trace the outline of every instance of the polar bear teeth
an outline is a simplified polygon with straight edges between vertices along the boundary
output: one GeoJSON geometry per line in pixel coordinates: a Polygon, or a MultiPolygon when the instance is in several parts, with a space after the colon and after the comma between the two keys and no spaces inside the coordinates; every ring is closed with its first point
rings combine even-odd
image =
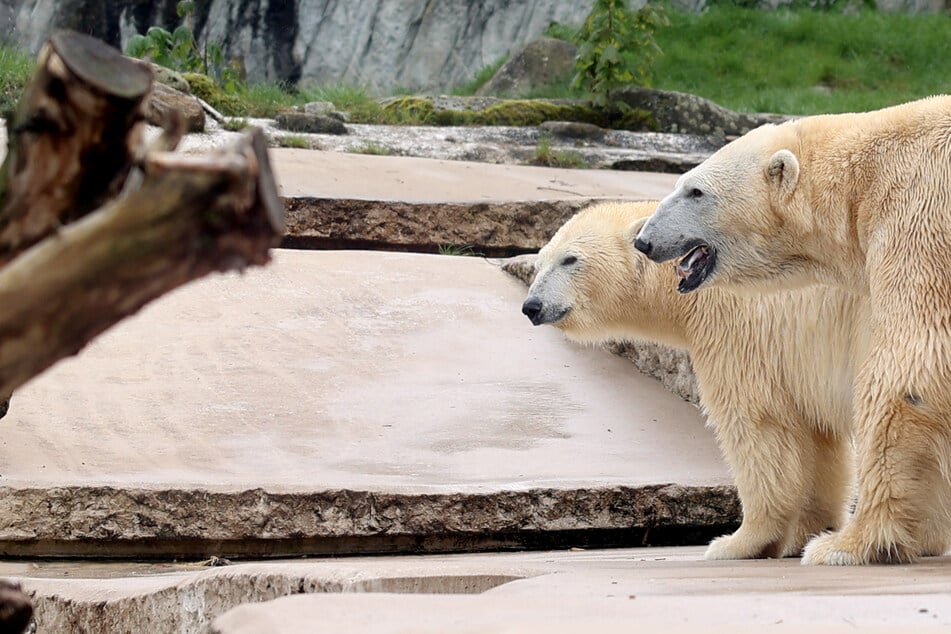
{"type": "Polygon", "coordinates": [[[681,278],[686,279],[694,269],[703,265],[709,255],[709,248],[705,245],[700,245],[691,251],[687,256],[682,259],[677,267],[678,274],[681,278]]]}

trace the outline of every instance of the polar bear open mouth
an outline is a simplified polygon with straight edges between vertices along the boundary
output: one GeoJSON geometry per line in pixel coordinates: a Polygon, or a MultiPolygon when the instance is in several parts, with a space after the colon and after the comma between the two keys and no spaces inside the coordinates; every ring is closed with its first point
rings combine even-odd
{"type": "Polygon", "coordinates": [[[716,263],[716,251],[711,246],[701,243],[690,251],[681,259],[676,268],[678,274],[681,278],[678,288],[679,292],[686,293],[697,289],[706,279],[712,271],[716,263]]]}

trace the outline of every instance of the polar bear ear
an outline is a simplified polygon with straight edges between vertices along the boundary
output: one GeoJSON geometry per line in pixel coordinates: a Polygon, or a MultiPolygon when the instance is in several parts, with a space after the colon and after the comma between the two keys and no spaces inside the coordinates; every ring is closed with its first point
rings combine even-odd
{"type": "Polygon", "coordinates": [[[784,149],[776,152],[770,159],[767,171],[770,182],[785,195],[791,194],[795,189],[798,182],[799,174],[799,165],[798,160],[794,154],[788,150],[784,149]]]}
{"type": "Polygon", "coordinates": [[[625,230],[624,235],[625,239],[633,244],[634,241],[648,220],[650,216],[638,219],[631,223],[625,230]]]}

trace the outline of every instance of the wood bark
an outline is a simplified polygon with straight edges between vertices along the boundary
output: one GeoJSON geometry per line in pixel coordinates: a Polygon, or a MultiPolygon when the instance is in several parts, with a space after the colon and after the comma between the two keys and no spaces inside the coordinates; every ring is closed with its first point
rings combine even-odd
{"type": "MultiPolygon", "coordinates": [[[[230,149],[199,157],[171,153],[182,136],[182,120],[172,112],[161,136],[149,147],[144,142],[144,118],[152,84],[151,70],[93,38],[72,32],[58,32],[51,37],[38,56],[36,70],[8,124],[8,149],[0,174],[0,396],[7,395],[60,359],[76,353],[97,335],[168,291],[211,272],[233,270],[266,263],[284,231],[284,218],[262,132],[252,130],[230,149]]],[[[30,600],[12,587],[0,591],[0,631],[14,631],[30,600]]],[[[0,401],[0,417],[8,404],[0,401]]]]}
{"type": "Polygon", "coordinates": [[[144,118],[152,81],[150,69],[89,36],[60,31],[52,36],[39,54],[37,68],[9,125],[9,148],[0,176],[0,395],[8,394],[56,361],[77,352],[96,335],[165,292],[208,273],[264,264],[283,233],[284,219],[261,131],[251,131],[234,148],[211,155],[189,156],[170,153],[181,137],[181,120],[172,116],[163,135],[150,148],[144,144],[144,118]]]}

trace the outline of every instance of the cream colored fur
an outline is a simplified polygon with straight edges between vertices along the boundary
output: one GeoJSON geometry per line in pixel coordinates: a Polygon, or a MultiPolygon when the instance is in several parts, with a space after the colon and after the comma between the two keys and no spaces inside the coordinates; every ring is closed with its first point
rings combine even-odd
{"type": "Polygon", "coordinates": [[[820,280],[869,297],[870,354],[856,378],[854,425],[858,459],[858,498],[854,516],[841,531],[816,538],[806,549],[803,563],[837,565],[911,561],[919,556],[943,553],[951,543],[951,216],[951,96],[939,96],[869,113],[819,116],[758,129],[728,145],[681,180],[640,237],[639,245],[650,245],[656,260],[678,257],[690,240],[703,240],[715,247],[718,261],[708,280],[715,284],[766,288],[820,280]],[[710,188],[710,197],[682,187],[710,188]]]}
{"type": "Polygon", "coordinates": [[[539,254],[536,277],[528,294],[564,317],[552,323],[573,339],[584,342],[648,339],[688,349],[701,390],[702,402],[723,454],[734,475],[743,507],[743,522],[738,531],[713,541],[705,555],[711,559],[736,559],[798,555],[809,537],[843,524],[851,491],[852,454],[849,424],[852,413],[853,360],[861,353],[857,317],[865,313],[862,300],[839,290],[815,286],[805,290],[760,296],[731,294],[716,288],[682,296],[674,290],[676,277],[672,264],[657,265],[631,248],[630,239],[657,203],[600,204],[582,211],[561,228],[539,254]]]}

